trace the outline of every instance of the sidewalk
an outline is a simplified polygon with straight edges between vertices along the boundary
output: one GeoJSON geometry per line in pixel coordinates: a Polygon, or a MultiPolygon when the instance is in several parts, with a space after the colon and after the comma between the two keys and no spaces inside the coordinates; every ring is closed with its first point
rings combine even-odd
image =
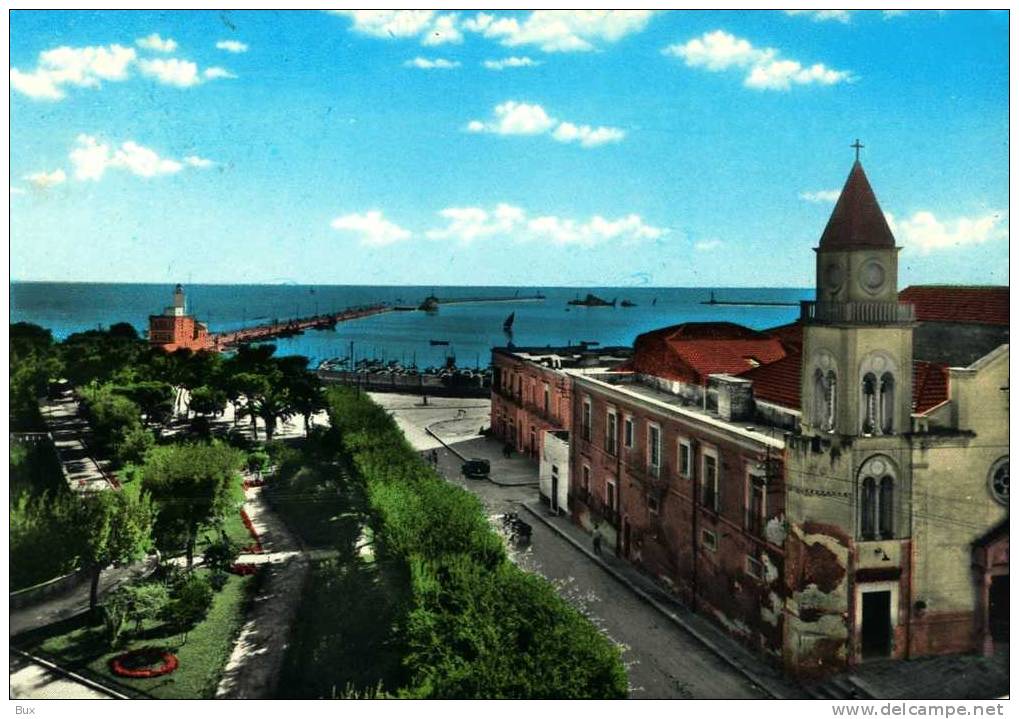
{"type": "Polygon", "coordinates": [[[309,561],[298,541],[269,507],[262,494],[262,487],[247,489],[245,507],[265,551],[259,555],[244,555],[238,561],[268,564],[268,575],[238,636],[216,692],[216,699],[264,699],[273,697],[288,644],[290,629],[308,577],[309,561]]]}
{"type": "Polygon", "coordinates": [[[508,459],[502,455],[504,443],[494,438],[480,437],[455,444],[447,444],[438,435],[432,432],[431,426],[425,429],[449,450],[465,461],[471,458],[480,458],[489,460],[492,469],[487,481],[500,486],[538,486],[538,462],[515,451],[508,459]]]}
{"type": "Polygon", "coordinates": [[[48,400],[40,404],[41,413],[53,438],[53,442],[59,457],[65,478],[71,490],[77,492],[91,492],[106,489],[112,486],[105,471],[90,454],[83,441],[83,437],[88,428],[88,424],[78,416],[78,405],[71,390],[67,388],[58,399],[48,400]]]}
{"type": "Polygon", "coordinates": [[[672,622],[691,635],[731,667],[751,681],[774,699],[801,699],[807,696],[800,687],[783,676],[778,668],[771,666],[766,659],[758,655],[727,635],[709,620],[694,613],[630,564],[608,552],[596,556],[591,548],[590,536],[564,516],[551,515],[547,507],[539,499],[520,504],[530,514],[575,546],[614,578],[656,609],[672,622]]]}

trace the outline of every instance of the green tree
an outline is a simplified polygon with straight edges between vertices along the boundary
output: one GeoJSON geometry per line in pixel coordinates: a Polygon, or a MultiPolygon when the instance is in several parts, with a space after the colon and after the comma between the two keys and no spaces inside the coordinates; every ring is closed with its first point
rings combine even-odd
{"type": "Polygon", "coordinates": [[[189,630],[207,615],[213,600],[213,590],[208,579],[201,575],[189,573],[172,590],[171,597],[164,610],[163,615],[175,628],[182,636],[182,642],[186,643],[189,630]]]}
{"type": "Polygon", "coordinates": [[[84,408],[87,415],[96,445],[105,452],[113,452],[129,433],[142,427],[139,406],[125,396],[114,391],[113,385],[92,383],[82,391],[84,408]]]}
{"type": "Polygon", "coordinates": [[[174,389],[168,382],[154,380],[145,380],[136,382],[124,387],[119,387],[114,391],[127,397],[138,406],[146,424],[162,424],[172,412],[174,397],[174,389]]]}
{"type": "Polygon", "coordinates": [[[250,417],[253,439],[258,440],[257,420],[260,415],[260,399],[269,392],[268,380],[262,375],[251,372],[242,372],[235,375],[233,379],[233,384],[239,395],[240,407],[235,410],[235,417],[250,417]]]}
{"type": "Polygon", "coordinates": [[[138,464],[144,461],[146,453],[155,446],[155,439],[152,432],[142,427],[132,427],[124,431],[116,446],[116,456],[118,463],[122,466],[130,464],[138,464]]]}
{"type": "Polygon", "coordinates": [[[205,385],[195,388],[190,395],[189,409],[198,415],[207,416],[219,414],[224,411],[227,403],[227,398],[226,393],[222,390],[205,385]]]}
{"type": "Polygon", "coordinates": [[[151,545],[152,509],[149,501],[130,496],[124,492],[106,490],[83,497],[78,507],[74,521],[75,542],[79,549],[82,565],[91,571],[90,610],[94,615],[96,611],[101,572],[109,566],[133,561],[143,557],[151,545]]]}
{"type": "Polygon", "coordinates": [[[307,370],[308,364],[308,358],[301,356],[293,356],[280,359],[280,367],[292,410],[303,418],[306,437],[309,433],[311,416],[317,412],[326,408],[327,404],[323,392],[323,387],[317,375],[307,370]]]}
{"type": "Polygon", "coordinates": [[[164,537],[183,537],[188,567],[192,566],[195,546],[200,528],[220,525],[228,512],[235,511],[244,500],[238,473],[244,463],[244,453],[225,445],[214,443],[210,444],[187,444],[156,447],[148,454],[143,472],[143,488],[155,501],[157,508],[157,531],[164,537]]]}
{"type": "Polygon", "coordinates": [[[125,584],[110,593],[103,602],[103,617],[109,643],[111,648],[118,644],[125,624],[133,624],[133,634],[140,634],[146,621],[155,621],[164,613],[171,598],[166,585],[159,581],[138,581],[125,584]]]}

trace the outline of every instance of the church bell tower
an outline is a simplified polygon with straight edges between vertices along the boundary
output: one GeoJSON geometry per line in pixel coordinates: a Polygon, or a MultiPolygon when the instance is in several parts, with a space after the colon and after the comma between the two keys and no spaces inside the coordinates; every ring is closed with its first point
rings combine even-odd
{"type": "Polygon", "coordinates": [[[910,431],[912,383],[912,307],[898,302],[897,263],[899,249],[860,162],[856,142],[857,156],[816,250],[816,300],[803,303],[801,319],[804,323],[804,358],[801,389],[803,399],[801,425],[804,433],[871,437],[897,434],[910,431]]]}

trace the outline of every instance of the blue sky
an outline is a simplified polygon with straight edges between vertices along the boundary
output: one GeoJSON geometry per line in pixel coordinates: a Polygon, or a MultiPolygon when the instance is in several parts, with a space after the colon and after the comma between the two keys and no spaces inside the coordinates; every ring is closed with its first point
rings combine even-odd
{"type": "Polygon", "coordinates": [[[855,137],[865,145],[861,158],[902,250],[899,283],[1007,283],[1008,18],[1006,12],[582,12],[179,12],[11,12],[11,22],[11,274],[19,280],[260,283],[737,286],[811,286],[814,248],[852,162],[855,137]]]}

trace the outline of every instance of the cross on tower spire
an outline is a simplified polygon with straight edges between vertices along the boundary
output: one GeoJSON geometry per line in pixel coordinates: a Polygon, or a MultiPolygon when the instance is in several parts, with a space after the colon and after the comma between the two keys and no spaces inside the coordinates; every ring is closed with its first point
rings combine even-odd
{"type": "Polygon", "coordinates": [[[861,148],[866,147],[861,144],[858,137],[853,145],[849,146],[855,149],[855,159],[858,163],[859,159],[859,153],[861,148]]]}

